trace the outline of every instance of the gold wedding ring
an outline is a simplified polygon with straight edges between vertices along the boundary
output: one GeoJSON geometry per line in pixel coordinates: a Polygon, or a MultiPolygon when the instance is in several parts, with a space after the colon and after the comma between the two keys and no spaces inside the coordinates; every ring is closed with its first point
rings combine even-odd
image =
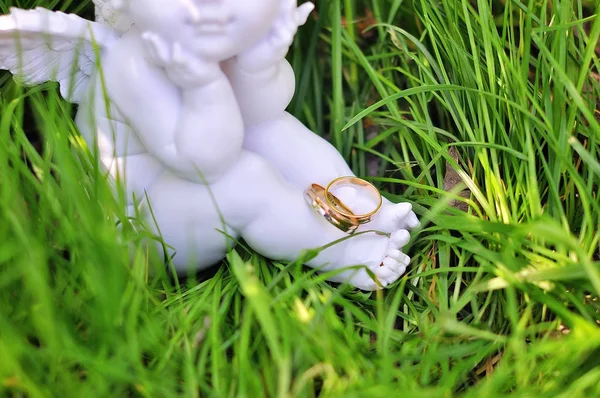
{"type": "MultiPolygon", "coordinates": [[[[335,209],[330,206],[327,199],[325,199],[325,188],[318,184],[312,184],[305,192],[305,198],[311,207],[314,209],[330,223],[339,229],[347,233],[351,234],[355,232],[359,225],[358,221],[351,217],[345,216],[341,214],[335,209]]],[[[349,212],[351,212],[339,199],[335,198],[333,200],[337,203],[336,207],[344,208],[349,212]]]]}
{"type": "Polygon", "coordinates": [[[378,212],[382,205],[382,197],[378,189],[372,184],[364,180],[357,177],[347,176],[349,177],[340,177],[333,180],[329,183],[325,190],[325,196],[329,204],[335,208],[340,214],[350,217],[356,218],[360,225],[369,222],[372,216],[378,212]],[[348,186],[361,189],[369,193],[376,204],[374,210],[364,214],[355,214],[349,210],[347,206],[339,207],[336,206],[336,202],[342,202],[334,196],[331,192],[333,189],[345,187],[348,186]]]}
{"type": "Polygon", "coordinates": [[[337,228],[352,235],[360,225],[370,221],[372,216],[378,211],[382,204],[382,197],[378,190],[371,184],[366,181],[356,177],[339,177],[330,182],[326,188],[318,184],[312,184],[305,192],[305,198],[309,205],[314,209],[329,222],[337,228]],[[329,190],[349,186],[358,187],[364,189],[371,194],[376,204],[375,209],[368,213],[362,214],[356,214],[336,196],[329,190]]]}

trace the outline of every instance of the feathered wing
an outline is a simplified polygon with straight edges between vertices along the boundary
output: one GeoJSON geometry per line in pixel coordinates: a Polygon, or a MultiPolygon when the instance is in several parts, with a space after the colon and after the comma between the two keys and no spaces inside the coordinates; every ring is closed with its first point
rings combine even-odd
{"type": "Polygon", "coordinates": [[[111,28],[103,24],[92,22],[75,15],[51,11],[41,8],[26,10],[12,8],[10,14],[0,16],[0,69],[10,70],[14,74],[16,79],[26,85],[34,85],[50,81],[59,81],[61,95],[70,102],[79,103],[98,62],[98,53],[118,39],[118,34],[111,28]]]}

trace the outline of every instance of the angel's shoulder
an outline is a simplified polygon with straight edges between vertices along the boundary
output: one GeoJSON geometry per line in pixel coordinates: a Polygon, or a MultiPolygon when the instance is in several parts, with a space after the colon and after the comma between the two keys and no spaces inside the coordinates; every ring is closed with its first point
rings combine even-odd
{"type": "Polygon", "coordinates": [[[138,35],[125,35],[107,51],[102,55],[102,72],[98,77],[96,87],[102,87],[97,91],[101,96],[105,89],[113,103],[126,115],[130,116],[134,113],[145,112],[149,109],[161,108],[156,104],[176,103],[179,97],[174,85],[166,79],[165,74],[148,60],[146,53],[145,44],[138,35]]]}
{"type": "Polygon", "coordinates": [[[146,94],[151,95],[154,90],[164,90],[164,77],[156,67],[149,63],[148,59],[145,53],[144,43],[138,35],[125,35],[103,55],[102,64],[103,74],[110,93],[127,92],[135,96],[146,94]]]}
{"type": "Polygon", "coordinates": [[[139,37],[125,35],[105,52],[102,58],[102,67],[106,74],[113,74],[125,76],[130,78],[150,70],[150,67],[144,54],[143,43],[139,37]]]}

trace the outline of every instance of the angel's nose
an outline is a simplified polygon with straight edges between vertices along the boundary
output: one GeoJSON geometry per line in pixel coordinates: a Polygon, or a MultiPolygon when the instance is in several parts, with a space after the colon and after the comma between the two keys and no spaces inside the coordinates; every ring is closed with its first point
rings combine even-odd
{"type": "Polygon", "coordinates": [[[184,8],[187,13],[187,16],[190,22],[194,23],[198,23],[199,22],[201,18],[201,14],[200,9],[198,5],[195,1],[191,0],[182,0],[182,3],[184,8]]]}
{"type": "Polygon", "coordinates": [[[227,23],[230,14],[227,10],[224,0],[183,0],[184,5],[188,14],[190,22],[195,23],[227,23]]]}

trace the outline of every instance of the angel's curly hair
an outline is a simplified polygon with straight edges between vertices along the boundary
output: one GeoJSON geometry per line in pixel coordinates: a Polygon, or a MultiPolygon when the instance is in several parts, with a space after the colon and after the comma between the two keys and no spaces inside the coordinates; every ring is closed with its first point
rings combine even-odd
{"type": "Polygon", "coordinates": [[[122,32],[129,30],[133,23],[126,14],[123,9],[126,4],[126,0],[92,0],[96,7],[96,20],[105,23],[122,32]]]}

